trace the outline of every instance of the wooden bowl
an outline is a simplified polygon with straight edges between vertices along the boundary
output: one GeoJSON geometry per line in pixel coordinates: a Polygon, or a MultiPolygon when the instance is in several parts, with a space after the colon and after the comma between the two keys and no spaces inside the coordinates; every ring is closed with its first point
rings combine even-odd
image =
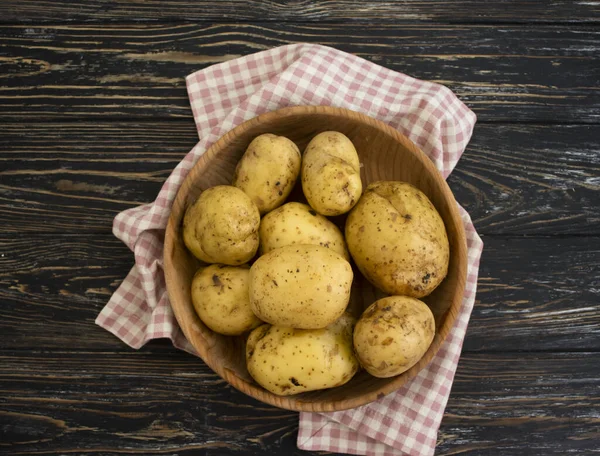
{"type": "MultiPolygon", "coordinates": [[[[226,134],[210,147],[187,176],[175,199],[165,236],[164,259],[166,283],[173,311],[185,335],[208,366],[237,389],[261,401],[281,408],[298,411],[335,411],[356,407],[373,401],[398,389],[429,363],[449,333],[461,306],[465,283],[467,263],[465,234],[454,197],[442,176],[424,153],[406,137],[380,121],[350,110],[328,107],[314,107],[300,106],[263,114],[244,123],[226,134]],[[336,388],[285,397],[274,395],[256,384],[249,375],[245,366],[244,337],[227,337],[214,333],[203,324],[195,313],[191,300],[191,281],[200,264],[187,250],[182,240],[182,221],[186,208],[193,203],[202,191],[215,185],[230,184],[237,163],[253,138],[266,132],[289,137],[303,150],[312,137],[325,130],[341,131],[352,140],[364,165],[361,174],[364,186],[376,180],[396,180],[409,182],[419,188],[430,198],[445,222],[450,244],[450,263],[447,277],[433,293],[424,299],[432,310],[436,319],[436,335],[432,344],[422,359],[408,371],[394,378],[378,379],[361,370],[348,384],[336,388]]],[[[356,315],[377,299],[384,296],[356,272],[350,307],[356,315]]]]}

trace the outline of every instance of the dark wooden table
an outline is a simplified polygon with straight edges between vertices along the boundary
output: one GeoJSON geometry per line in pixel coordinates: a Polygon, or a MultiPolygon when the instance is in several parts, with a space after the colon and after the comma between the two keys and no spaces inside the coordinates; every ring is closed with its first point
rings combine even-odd
{"type": "Polygon", "coordinates": [[[469,210],[485,243],[477,299],[457,375],[439,434],[438,454],[509,455],[545,455],[600,453],[600,5],[594,1],[377,1],[339,0],[326,2],[253,0],[141,2],[132,0],[47,1],[5,0],[0,8],[0,454],[304,455],[296,448],[297,414],[262,405],[227,386],[199,360],[157,341],[136,352],[94,324],[95,317],[134,263],[131,252],[111,234],[111,221],[119,211],[152,200],[173,168],[197,140],[184,84],[184,75],[212,64],[274,46],[304,41],[331,45],[401,72],[448,85],[477,113],[479,120],[469,147],[449,181],[458,201],[469,210]]]}

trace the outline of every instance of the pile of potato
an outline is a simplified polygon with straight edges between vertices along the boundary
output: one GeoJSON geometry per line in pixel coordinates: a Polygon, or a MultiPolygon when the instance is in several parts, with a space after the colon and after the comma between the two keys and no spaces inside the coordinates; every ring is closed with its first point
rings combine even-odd
{"type": "Polygon", "coordinates": [[[192,284],[192,301],[198,316],[213,331],[226,335],[248,335],[246,345],[247,369],[257,383],[275,394],[286,395],[338,386],[348,382],[361,367],[375,377],[391,377],[406,371],[422,358],[434,338],[435,322],[430,308],[418,299],[431,293],[448,274],[449,244],[443,221],[431,202],[420,190],[405,182],[374,182],[363,191],[358,154],[351,140],[339,132],[327,131],[314,136],[302,155],[295,143],[285,137],[265,134],[253,139],[238,165],[231,186],[223,185],[207,189],[186,212],[183,225],[184,243],[199,260],[209,264],[197,271],[192,284]],[[354,274],[351,258],[365,278],[389,296],[372,303],[357,320],[347,311],[354,274]],[[307,204],[286,201],[299,177],[307,204]],[[344,233],[327,217],[348,213],[344,233]]]}

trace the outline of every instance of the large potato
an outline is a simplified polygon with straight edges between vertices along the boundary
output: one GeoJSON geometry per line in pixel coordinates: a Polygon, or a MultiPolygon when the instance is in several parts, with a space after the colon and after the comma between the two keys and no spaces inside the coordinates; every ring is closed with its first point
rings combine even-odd
{"type": "Polygon", "coordinates": [[[223,185],[210,188],[204,191],[192,206],[188,208],[184,217],[183,226],[183,237],[185,245],[198,259],[208,263],[221,263],[231,265],[238,265],[248,262],[255,254],[259,245],[259,235],[260,215],[256,206],[246,194],[236,187],[223,185]]]}
{"type": "Polygon", "coordinates": [[[199,270],[193,278],[191,294],[193,305],[199,317],[209,328],[218,333],[226,335],[239,335],[258,326],[262,323],[254,314],[251,309],[248,292],[249,286],[249,269],[248,265],[238,266],[217,265],[215,264],[199,270]]]}
{"type": "Polygon", "coordinates": [[[304,330],[265,325],[258,327],[249,336],[246,347],[246,356],[248,371],[259,384],[272,393],[280,395],[288,395],[343,385],[350,380],[360,367],[355,355],[352,344],[352,332],[355,321],[349,314],[345,314],[325,329],[304,330]]]}
{"type": "Polygon", "coordinates": [[[428,306],[418,299],[402,296],[391,296],[377,301],[367,308],[356,325],[354,332],[354,346],[361,365],[373,376],[382,378],[391,377],[402,373],[414,366],[425,354],[434,338],[435,332],[435,323],[433,315],[428,306]]]}
{"type": "Polygon", "coordinates": [[[307,146],[302,159],[302,176],[301,181],[304,194],[311,207],[320,214],[327,216],[334,216],[348,212],[358,201],[362,192],[362,184],[360,176],[360,164],[357,152],[351,141],[342,133],[331,131],[326,131],[315,136],[307,146]]]}
{"type": "Polygon", "coordinates": [[[289,202],[265,215],[261,221],[259,233],[260,241],[260,251],[264,254],[281,247],[296,244],[305,244],[318,245],[329,248],[349,260],[349,256],[343,235],[336,225],[323,216],[314,211],[310,206],[295,202],[289,202]]]}
{"type": "Polygon", "coordinates": [[[257,137],[251,142],[236,168],[232,184],[244,191],[253,201],[257,206],[261,214],[268,212],[282,204],[290,193],[300,173],[301,155],[299,150],[295,143],[285,137],[271,134],[264,134],[257,137]]]}
{"type": "Polygon", "coordinates": [[[419,298],[428,295],[437,287],[447,274],[449,258],[449,244],[443,220],[425,194],[407,182],[375,182],[368,186],[360,200],[348,216],[345,231],[348,248],[356,264],[365,277],[379,288],[389,294],[410,296],[419,298]]]}
{"type": "Polygon", "coordinates": [[[353,273],[350,264],[341,256],[327,248],[313,245],[291,245],[274,250],[260,257],[251,267],[249,293],[253,312],[263,321],[275,325],[304,329],[316,329],[326,327],[342,315],[349,301],[353,273]]]}

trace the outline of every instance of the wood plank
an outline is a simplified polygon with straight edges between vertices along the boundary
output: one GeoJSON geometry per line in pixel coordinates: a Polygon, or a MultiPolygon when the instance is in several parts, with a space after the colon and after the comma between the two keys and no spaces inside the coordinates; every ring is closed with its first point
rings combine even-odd
{"type": "Polygon", "coordinates": [[[0,121],[20,120],[102,118],[171,118],[190,117],[191,113],[184,85],[184,75],[225,60],[280,45],[303,42],[319,43],[335,47],[412,76],[445,84],[453,90],[486,121],[517,121],[598,123],[600,116],[598,29],[587,26],[490,26],[371,24],[367,27],[356,27],[350,34],[345,24],[230,23],[222,24],[134,24],[113,25],[80,24],[31,26],[0,26],[0,48],[3,79],[0,89],[0,121]]]}
{"type": "Polygon", "coordinates": [[[25,454],[33,450],[39,454],[61,454],[77,448],[87,453],[150,454],[215,454],[239,453],[246,454],[261,450],[276,454],[280,439],[289,452],[300,456],[300,451],[294,449],[294,437],[297,427],[297,414],[262,404],[229,387],[198,359],[174,350],[167,354],[135,352],[116,354],[96,352],[78,354],[26,353],[0,356],[0,389],[3,400],[0,406],[0,419],[3,424],[2,448],[9,448],[12,455],[25,454]]]}
{"type": "Polygon", "coordinates": [[[598,353],[561,353],[557,354],[528,354],[466,355],[461,358],[448,405],[438,436],[438,446],[436,454],[460,454],[512,456],[519,454],[540,455],[590,454],[600,450],[599,441],[600,418],[597,414],[600,358],[598,353]]]}
{"type": "MultiPolygon", "coordinates": [[[[81,452],[104,454],[190,454],[216,455],[287,454],[300,456],[306,454],[296,448],[297,414],[264,405],[229,387],[200,361],[182,352],[158,353],[145,350],[139,352],[0,352],[0,420],[3,432],[2,447],[12,454],[63,454],[77,447],[81,452]]],[[[562,455],[572,452],[589,454],[598,450],[599,402],[597,391],[600,372],[600,353],[520,354],[466,355],[461,359],[452,392],[439,433],[437,454],[562,455]]]]}
{"type": "Polygon", "coordinates": [[[307,1],[288,1],[230,0],[224,1],[214,0],[198,2],[181,0],[168,2],[150,1],[140,2],[129,0],[108,1],[104,0],[49,1],[39,0],[27,1],[7,0],[0,4],[0,21],[8,23],[39,23],[44,21],[63,22],[78,21],[95,22],[128,21],[134,18],[139,21],[220,21],[225,20],[246,21],[250,20],[288,22],[313,21],[358,22],[371,21],[384,22],[391,21],[469,23],[532,23],[541,22],[564,23],[592,23],[600,21],[600,8],[597,2],[581,2],[540,0],[535,2],[494,0],[483,3],[474,0],[456,1],[390,0],[383,1],[335,0],[323,3],[307,1]]]}
{"type": "Polygon", "coordinates": [[[24,232],[111,232],[112,221],[116,214],[125,209],[154,200],[165,180],[183,157],[197,143],[198,137],[192,119],[174,122],[148,123],[62,123],[4,124],[0,145],[0,214],[5,231],[24,232]]]}
{"type": "Polygon", "coordinates": [[[583,350],[600,348],[600,261],[600,237],[503,238],[484,236],[484,251],[481,262],[476,302],[464,347],[466,351],[493,350],[583,350]]]}
{"type": "MultiPolygon", "coordinates": [[[[529,351],[544,350],[600,350],[600,308],[597,304],[600,287],[600,237],[540,238],[510,238],[484,237],[485,246],[480,273],[478,296],[464,347],[467,352],[519,350],[529,351]]],[[[94,319],[133,265],[133,256],[123,244],[111,235],[29,235],[19,236],[2,234],[0,241],[0,349],[58,349],[72,346],[73,340],[83,349],[112,349],[125,347],[115,336],[94,325],[94,319]]]]}
{"type": "MultiPolygon", "coordinates": [[[[5,232],[110,232],[113,218],[119,211],[153,200],[171,171],[198,140],[192,120],[182,121],[143,122],[21,123],[3,123],[0,141],[0,214],[5,232]]],[[[600,126],[588,125],[500,125],[480,124],[476,128],[472,141],[449,181],[457,199],[471,214],[481,234],[600,234],[600,126]]]]}
{"type": "Polygon", "coordinates": [[[457,201],[469,211],[479,232],[485,234],[527,234],[531,235],[600,234],[600,128],[593,126],[518,125],[497,125],[481,124],[476,126],[473,138],[448,181],[457,201]]]}

